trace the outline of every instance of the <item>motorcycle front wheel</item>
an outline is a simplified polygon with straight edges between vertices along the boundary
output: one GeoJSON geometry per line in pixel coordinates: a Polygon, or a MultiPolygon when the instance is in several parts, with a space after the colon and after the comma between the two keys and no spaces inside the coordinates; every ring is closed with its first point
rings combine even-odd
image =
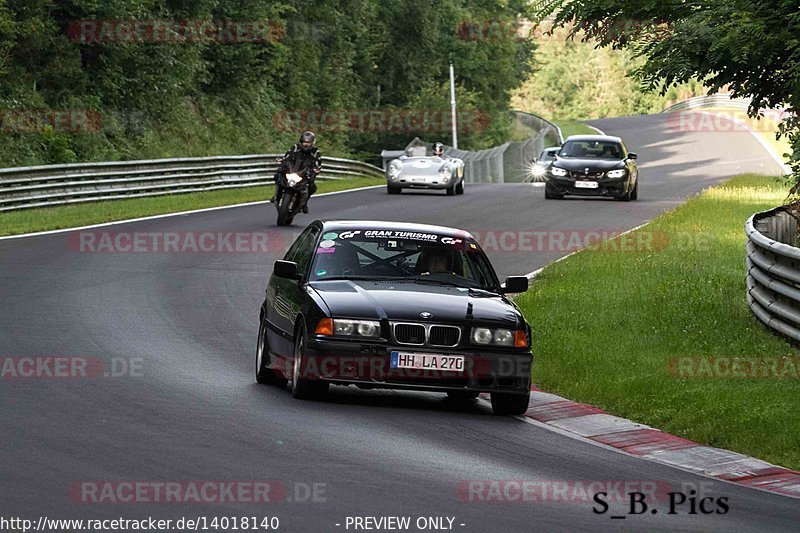
{"type": "Polygon", "coordinates": [[[293,218],[292,209],[295,199],[295,193],[287,190],[283,194],[277,206],[278,214],[277,222],[278,226],[282,226],[291,225],[293,218]]]}

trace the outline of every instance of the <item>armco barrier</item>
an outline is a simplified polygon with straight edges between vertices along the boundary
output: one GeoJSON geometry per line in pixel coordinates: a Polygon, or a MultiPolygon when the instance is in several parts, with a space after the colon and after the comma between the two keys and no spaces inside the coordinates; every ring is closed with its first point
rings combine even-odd
{"type": "Polygon", "coordinates": [[[769,211],[755,214],[748,219],[745,226],[747,236],[746,251],[746,270],[747,302],[750,309],[758,319],[771,328],[796,341],[800,341],[800,248],[794,247],[797,230],[797,220],[783,208],[779,207],[769,211]]]}
{"type": "Polygon", "coordinates": [[[714,95],[693,97],[670,106],[663,110],[663,113],[708,107],[721,107],[739,109],[747,111],[751,103],[752,99],[740,98],[731,98],[730,94],[716,94],[714,95]]]}
{"type": "MultiPolygon", "coordinates": [[[[222,156],[113,162],[86,163],[10,168],[0,169],[0,211],[70,204],[94,201],[193,192],[271,184],[278,165],[275,159],[282,154],[261,154],[257,155],[222,156]]],[[[319,179],[337,179],[356,176],[384,177],[383,171],[378,167],[362,162],[323,156],[323,171],[319,179]]]]}

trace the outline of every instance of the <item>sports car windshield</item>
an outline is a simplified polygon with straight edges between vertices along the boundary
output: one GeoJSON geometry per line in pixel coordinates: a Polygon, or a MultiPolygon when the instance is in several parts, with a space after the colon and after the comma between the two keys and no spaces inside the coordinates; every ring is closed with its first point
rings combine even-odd
{"type": "Polygon", "coordinates": [[[325,234],[315,251],[310,281],[341,279],[404,280],[409,282],[442,284],[495,291],[499,284],[497,278],[487,258],[473,241],[429,233],[375,230],[358,230],[338,233],[332,232],[325,234]]]}
{"type": "Polygon", "coordinates": [[[610,141],[566,141],[557,155],[563,158],[592,158],[623,159],[623,153],[622,146],[618,143],[610,141]]]}

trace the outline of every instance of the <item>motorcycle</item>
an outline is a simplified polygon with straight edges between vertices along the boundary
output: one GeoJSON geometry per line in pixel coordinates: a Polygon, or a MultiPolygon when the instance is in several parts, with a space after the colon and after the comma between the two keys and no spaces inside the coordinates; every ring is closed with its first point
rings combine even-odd
{"type": "Polygon", "coordinates": [[[302,170],[294,170],[278,173],[277,182],[282,188],[282,193],[275,203],[276,208],[278,213],[277,222],[279,226],[291,225],[296,214],[301,211],[308,201],[310,180],[309,182],[310,169],[304,169],[302,170]]]}

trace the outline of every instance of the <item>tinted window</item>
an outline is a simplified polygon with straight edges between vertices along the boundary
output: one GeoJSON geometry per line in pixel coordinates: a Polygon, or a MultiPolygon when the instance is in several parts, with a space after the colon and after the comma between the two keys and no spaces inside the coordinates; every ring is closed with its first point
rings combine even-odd
{"type": "Polygon", "coordinates": [[[623,159],[623,148],[619,143],[611,141],[574,141],[567,141],[562,147],[558,155],[562,157],[623,159]]]}
{"type": "Polygon", "coordinates": [[[293,259],[298,265],[298,273],[304,276],[308,269],[308,267],[313,256],[314,245],[317,239],[319,233],[316,228],[312,228],[309,232],[300,239],[296,252],[293,259]]]}
{"type": "Polygon", "coordinates": [[[310,280],[365,277],[379,279],[431,280],[452,283],[465,287],[492,289],[498,285],[496,276],[488,260],[474,241],[425,233],[359,230],[357,235],[355,231],[326,234],[316,250],[310,280]],[[413,234],[405,239],[402,234],[413,234]]]}

